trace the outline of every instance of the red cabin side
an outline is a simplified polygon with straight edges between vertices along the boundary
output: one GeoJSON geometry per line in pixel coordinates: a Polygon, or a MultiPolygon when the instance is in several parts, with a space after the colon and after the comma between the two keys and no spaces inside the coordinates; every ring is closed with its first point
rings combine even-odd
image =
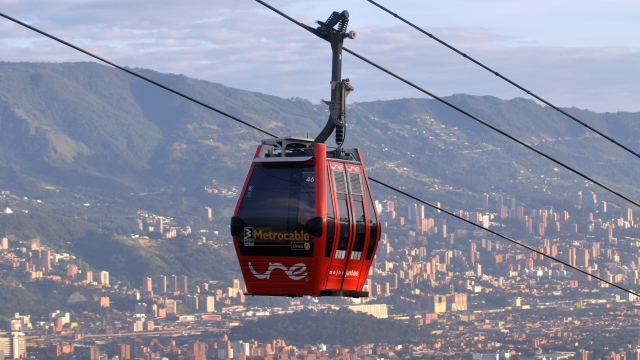
{"type": "Polygon", "coordinates": [[[234,243],[247,289],[247,294],[297,296],[368,296],[367,292],[362,291],[372,262],[380,235],[377,214],[359,151],[349,160],[330,158],[324,144],[314,144],[305,154],[314,156],[275,157],[270,153],[266,155],[264,145],[258,148],[239,198],[231,225],[234,243]]]}

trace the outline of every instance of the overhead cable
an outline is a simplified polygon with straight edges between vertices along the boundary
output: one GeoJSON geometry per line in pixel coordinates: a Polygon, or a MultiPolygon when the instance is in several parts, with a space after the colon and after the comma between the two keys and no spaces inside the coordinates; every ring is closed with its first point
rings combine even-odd
{"type": "MultiPolygon", "coordinates": [[[[400,76],[343,46],[343,51],[347,52],[365,62],[407,84],[438,101],[463,114],[470,118],[495,131],[515,142],[544,157],[562,167],[574,173],[598,186],[639,207],[640,203],[597,181],[577,170],[517,138],[477,117],[457,106],[441,98],[410,81],[400,76]]],[[[298,25],[306,30],[311,31],[309,26],[301,23],[261,0],[254,0],[298,25]]]]}
{"type": "Polygon", "coordinates": [[[537,95],[492,69],[464,53],[430,33],[419,27],[374,1],[372,0],[366,0],[369,2],[403,22],[455,52],[493,74],[519,89],[557,111],[590,130],[606,139],[612,143],[632,154],[639,158],[640,158],[640,154],[632,150],[614,139],[591,126],[537,95]]]}
{"type": "Polygon", "coordinates": [[[601,277],[591,274],[584,270],[570,264],[564,261],[548,255],[536,249],[521,242],[475,223],[447,210],[443,209],[439,206],[430,203],[406,192],[371,177],[367,177],[372,181],[380,185],[410,198],[416,201],[431,207],[467,223],[517,245],[527,249],[542,256],[547,257],[570,268],[621,290],[633,295],[640,297],[640,295],[630,290],[616,284],[601,277]]]}
{"type": "Polygon", "coordinates": [[[178,91],[146,77],[129,69],[92,53],[68,42],[18,20],[0,12],[0,16],[47,37],[65,45],[105,63],[139,78],[152,84],[162,88],[177,95],[223,115],[272,137],[277,137],[276,135],[259,127],[244,121],[234,116],[212,106],[191,97],[178,91]]]}
{"type": "MultiPolygon", "coordinates": [[[[372,177],[368,177],[368,179],[378,184],[440,211],[470,224],[527,249],[585,274],[635,296],[640,296],[639,294],[615,284],[600,277],[591,274],[554,257],[545,254],[516,240],[510,238],[490,229],[481,226],[463,218],[451,212],[394,187],[372,177]]],[[[240,119],[200,102],[173,89],[149,79],[127,69],[88,52],[76,46],[52,36],[48,34],[0,13],[0,15],[19,24],[73,48],[77,50],[109,64],[119,69],[149,82],[182,97],[223,115],[242,124],[250,127],[273,137],[278,137],[277,135],[270,133],[246,121],[240,119]]]]}

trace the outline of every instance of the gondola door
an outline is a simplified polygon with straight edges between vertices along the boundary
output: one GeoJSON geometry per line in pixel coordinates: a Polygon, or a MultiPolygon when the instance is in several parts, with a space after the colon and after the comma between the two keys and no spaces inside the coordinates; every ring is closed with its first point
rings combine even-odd
{"type": "Polygon", "coordinates": [[[354,291],[360,290],[360,278],[366,278],[366,274],[362,274],[365,255],[363,255],[368,236],[368,218],[365,209],[366,207],[362,174],[362,166],[359,164],[347,164],[345,166],[345,173],[348,186],[348,195],[352,228],[352,234],[349,248],[345,257],[346,261],[341,290],[354,291]]]}
{"type": "Polygon", "coordinates": [[[331,290],[342,290],[342,285],[344,277],[346,265],[347,253],[350,249],[352,234],[352,220],[350,202],[348,195],[348,187],[344,163],[332,162],[328,162],[328,175],[330,182],[327,207],[332,208],[335,218],[335,234],[332,246],[327,248],[327,256],[331,257],[327,281],[326,289],[331,290]]]}

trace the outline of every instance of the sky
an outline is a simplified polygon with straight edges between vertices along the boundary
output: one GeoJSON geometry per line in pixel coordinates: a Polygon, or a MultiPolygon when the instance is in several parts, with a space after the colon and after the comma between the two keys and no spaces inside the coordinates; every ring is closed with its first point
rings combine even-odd
{"type": "MultiPolygon", "coordinates": [[[[328,44],[252,0],[176,1],[150,0],[0,0],[0,11],[124,66],[147,68],[162,72],[181,74],[233,87],[285,97],[301,97],[317,103],[330,97],[331,50],[328,44]]],[[[636,0],[482,0],[394,0],[378,0],[381,4],[554,104],[563,107],[576,107],[599,112],[640,111],[640,20],[640,2],[636,0]]],[[[312,27],[315,20],[325,20],[333,10],[350,12],[349,29],[357,31],[357,38],[345,40],[345,46],[410,80],[439,96],[457,94],[490,95],[505,99],[529,96],[363,0],[268,0],[267,2],[312,27]]],[[[0,61],[53,62],[94,61],[88,57],[0,17],[0,61]]],[[[349,78],[355,89],[348,102],[356,102],[427,96],[345,53],[342,77],[349,78]]]]}

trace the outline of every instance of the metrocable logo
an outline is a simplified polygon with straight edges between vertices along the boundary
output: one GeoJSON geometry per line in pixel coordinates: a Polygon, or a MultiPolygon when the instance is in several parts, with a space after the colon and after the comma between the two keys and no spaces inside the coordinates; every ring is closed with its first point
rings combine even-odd
{"type": "Polygon", "coordinates": [[[295,281],[303,279],[307,276],[306,269],[306,265],[303,263],[297,263],[293,265],[289,268],[279,263],[270,263],[267,271],[263,275],[255,271],[250,261],[248,264],[251,272],[256,278],[261,279],[269,279],[272,271],[278,269],[283,270],[288,277],[295,281]]]}
{"type": "Polygon", "coordinates": [[[266,231],[259,229],[255,229],[252,227],[244,227],[244,238],[246,243],[248,239],[257,240],[268,240],[291,241],[309,241],[311,236],[303,231],[284,232],[280,232],[266,231]]]}

